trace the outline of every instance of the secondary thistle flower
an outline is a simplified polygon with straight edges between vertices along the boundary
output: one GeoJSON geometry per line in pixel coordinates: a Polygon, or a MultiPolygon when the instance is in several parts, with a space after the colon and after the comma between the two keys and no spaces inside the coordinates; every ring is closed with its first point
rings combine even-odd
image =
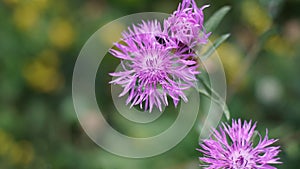
{"type": "Polygon", "coordinates": [[[166,106],[168,105],[167,96],[170,96],[173,100],[175,107],[178,103],[181,97],[187,103],[187,98],[183,91],[193,86],[196,80],[195,75],[199,73],[197,70],[197,63],[193,60],[185,60],[195,54],[185,52],[189,49],[173,50],[178,48],[178,43],[167,36],[158,21],[153,21],[149,22],[144,22],[138,26],[133,25],[133,29],[128,28],[128,32],[124,32],[122,42],[114,44],[118,49],[111,49],[110,53],[116,57],[122,59],[121,63],[123,71],[112,73],[109,74],[117,78],[113,80],[109,83],[121,85],[124,88],[122,92],[119,96],[121,97],[127,94],[129,95],[125,104],[131,103],[131,107],[135,105],[140,105],[141,109],[149,110],[151,112],[154,105],[162,112],[162,104],[166,106]]]}
{"type": "Polygon", "coordinates": [[[245,120],[243,124],[240,119],[238,121],[234,120],[232,121],[232,125],[226,124],[223,123],[219,130],[220,131],[214,130],[213,135],[214,138],[206,139],[199,145],[203,148],[197,150],[202,152],[205,157],[198,158],[205,163],[204,167],[207,169],[277,169],[270,164],[280,164],[279,159],[277,156],[280,153],[279,146],[270,146],[278,140],[274,139],[269,139],[267,135],[268,135],[268,130],[266,130],[266,135],[263,139],[259,134],[259,141],[256,146],[252,141],[256,125],[256,123],[252,124],[252,122],[247,123],[245,120]]]}
{"type": "Polygon", "coordinates": [[[170,36],[176,39],[182,43],[183,45],[187,46],[192,49],[198,45],[205,44],[207,43],[210,33],[206,34],[203,24],[204,19],[203,10],[204,8],[208,7],[208,5],[198,8],[194,0],[183,0],[181,4],[179,4],[178,9],[166,20],[164,24],[167,29],[170,36]]]}

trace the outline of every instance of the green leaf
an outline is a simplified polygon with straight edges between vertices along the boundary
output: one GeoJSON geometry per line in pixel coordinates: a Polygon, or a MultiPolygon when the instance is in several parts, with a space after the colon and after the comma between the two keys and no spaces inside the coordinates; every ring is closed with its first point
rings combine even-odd
{"type": "Polygon", "coordinates": [[[219,24],[224,17],[229,11],[231,8],[229,6],[225,6],[223,7],[213,14],[205,24],[206,31],[209,32],[213,32],[219,24]]]}
{"type": "Polygon", "coordinates": [[[213,89],[210,86],[207,81],[207,80],[202,77],[198,75],[197,77],[198,81],[197,90],[198,92],[204,95],[210,99],[214,102],[218,104],[222,109],[224,113],[227,120],[231,119],[230,118],[230,112],[225,100],[213,89]]]}
{"type": "Polygon", "coordinates": [[[229,120],[230,118],[230,112],[226,103],[225,102],[223,109],[226,119],[229,120]]]}
{"type": "Polygon", "coordinates": [[[220,45],[226,40],[230,37],[230,34],[225,34],[223,35],[217,39],[209,49],[201,56],[201,60],[205,60],[209,58],[220,45]]]}
{"type": "Polygon", "coordinates": [[[255,130],[251,138],[251,142],[254,142],[259,133],[257,130],[255,130]]]}
{"type": "MultiPolygon", "coordinates": [[[[207,90],[204,86],[198,85],[197,91],[201,94],[206,95],[204,96],[210,97],[210,95],[207,91],[207,90]]],[[[200,84],[199,82],[198,84],[200,84]]]]}

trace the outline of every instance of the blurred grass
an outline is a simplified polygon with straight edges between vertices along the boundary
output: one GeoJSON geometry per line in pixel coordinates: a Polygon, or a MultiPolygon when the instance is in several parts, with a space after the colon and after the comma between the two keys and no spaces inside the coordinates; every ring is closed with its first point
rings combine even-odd
{"type": "MultiPolygon", "coordinates": [[[[199,168],[197,158],[200,154],[196,151],[198,136],[196,128],[174,149],[157,157],[137,160],[118,157],[107,153],[92,142],[79,125],[72,103],[71,90],[71,82],[73,67],[77,56],[81,48],[90,35],[107,22],[127,14],[150,11],[156,11],[169,13],[175,10],[179,1],[157,0],[101,0],[75,1],[41,0],[1,0],[0,5],[0,49],[1,53],[0,66],[0,168],[10,169],[19,168],[43,169],[54,168],[75,169],[86,168],[123,169],[142,168],[149,169],[160,168],[169,169],[184,168],[188,169],[199,168]]],[[[269,127],[271,137],[279,138],[282,149],[280,156],[284,164],[277,168],[298,169],[300,156],[300,80],[299,76],[300,50],[300,22],[299,1],[267,0],[221,1],[213,0],[211,1],[199,1],[199,4],[211,4],[210,8],[205,9],[206,18],[223,5],[230,5],[232,10],[213,34],[213,36],[229,32],[232,36],[229,41],[222,45],[218,51],[224,65],[227,76],[228,90],[233,92],[228,104],[234,118],[252,119],[259,122],[258,128],[262,131],[269,127]],[[245,61],[253,46],[260,41],[259,36],[270,28],[275,29],[275,33],[263,43],[240,82],[233,88],[232,83],[237,76],[240,68],[245,67],[245,61]]],[[[131,134],[142,133],[142,129],[132,127],[126,131],[124,119],[120,119],[109,113],[113,106],[105,99],[103,104],[107,113],[107,117],[113,124],[131,134]]],[[[97,97],[102,98],[111,97],[106,91],[97,89],[97,97]]],[[[147,132],[152,133],[164,129],[165,124],[147,132]]],[[[174,119],[174,114],[164,116],[167,123],[174,119]]],[[[110,80],[98,79],[100,84],[110,80]]],[[[103,35],[107,38],[116,35],[103,35]]],[[[114,62],[111,58],[108,62],[114,62]]]]}

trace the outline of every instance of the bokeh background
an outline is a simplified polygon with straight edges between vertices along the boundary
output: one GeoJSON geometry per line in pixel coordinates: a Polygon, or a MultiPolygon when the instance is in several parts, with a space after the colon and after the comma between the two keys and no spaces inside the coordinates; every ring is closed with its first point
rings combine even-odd
{"type": "MultiPolygon", "coordinates": [[[[198,146],[198,134],[197,125],[177,147],[161,155],[146,159],[131,159],[115,156],[103,150],[91,141],[80,126],[73,108],[71,89],[72,72],[77,56],[85,42],[96,30],[106,23],[128,14],[151,11],[157,12],[172,13],[177,7],[179,0],[50,0],[0,0],[0,158],[0,169],[86,169],[194,169],[199,168],[198,156],[201,154],[195,150],[198,146]]],[[[225,68],[228,86],[228,97],[227,102],[233,118],[251,119],[258,122],[258,130],[265,134],[265,128],[269,128],[269,136],[281,139],[277,144],[282,147],[281,158],[284,164],[277,167],[284,169],[299,168],[300,162],[300,60],[300,0],[210,0],[197,0],[198,5],[211,4],[205,11],[206,20],[216,10],[225,5],[230,5],[232,9],[212,35],[212,39],[224,33],[231,33],[231,38],[218,49],[225,68]]],[[[148,130],[142,127],[133,127],[127,128],[123,118],[116,117],[108,110],[113,110],[109,93],[99,89],[97,95],[106,112],[106,117],[117,129],[132,135],[155,133],[162,130],[173,121],[176,115],[169,112],[163,116],[162,126],[156,126],[148,130]]],[[[108,85],[109,76],[97,79],[99,84],[108,85]]],[[[107,57],[106,62],[107,69],[118,60],[107,57]]],[[[93,116],[85,120],[93,125],[93,116]]]]}

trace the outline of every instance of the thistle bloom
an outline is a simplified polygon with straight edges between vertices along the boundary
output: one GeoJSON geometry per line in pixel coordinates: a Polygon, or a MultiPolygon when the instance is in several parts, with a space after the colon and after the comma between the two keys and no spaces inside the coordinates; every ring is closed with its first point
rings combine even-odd
{"type": "Polygon", "coordinates": [[[126,104],[131,103],[131,107],[139,104],[141,109],[149,110],[151,112],[155,105],[162,112],[162,105],[168,106],[167,96],[171,97],[176,107],[181,97],[187,103],[187,98],[183,91],[193,86],[196,80],[195,75],[198,74],[196,61],[188,60],[186,58],[193,57],[194,53],[185,53],[189,49],[184,48],[181,50],[173,50],[178,48],[178,43],[167,35],[167,34],[157,21],[148,21],[136,26],[133,24],[133,29],[129,28],[128,31],[123,33],[122,42],[113,44],[119,49],[111,49],[110,53],[117,58],[121,59],[122,71],[109,74],[116,78],[109,83],[121,85],[124,88],[122,92],[119,96],[121,97],[128,94],[126,104]]]}
{"type": "Polygon", "coordinates": [[[210,33],[206,34],[203,24],[204,18],[203,11],[208,5],[198,8],[194,0],[183,0],[181,4],[179,4],[178,8],[164,23],[166,28],[167,27],[168,28],[168,32],[170,36],[176,39],[182,43],[183,45],[187,46],[192,49],[198,45],[205,44],[208,42],[208,38],[210,34],[210,33]]]}
{"type": "Polygon", "coordinates": [[[214,130],[212,137],[214,138],[206,139],[200,145],[202,149],[198,149],[198,151],[202,152],[205,157],[198,158],[205,163],[203,166],[207,169],[277,169],[270,164],[280,164],[279,159],[277,156],[280,153],[279,146],[270,146],[278,140],[274,139],[269,139],[267,135],[268,135],[268,130],[266,130],[266,135],[263,139],[259,134],[259,142],[255,145],[253,142],[253,137],[256,127],[256,123],[252,124],[251,122],[244,121],[243,125],[240,119],[238,121],[234,120],[232,121],[232,125],[226,124],[223,123],[219,130],[220,131],[214,130]]]}

